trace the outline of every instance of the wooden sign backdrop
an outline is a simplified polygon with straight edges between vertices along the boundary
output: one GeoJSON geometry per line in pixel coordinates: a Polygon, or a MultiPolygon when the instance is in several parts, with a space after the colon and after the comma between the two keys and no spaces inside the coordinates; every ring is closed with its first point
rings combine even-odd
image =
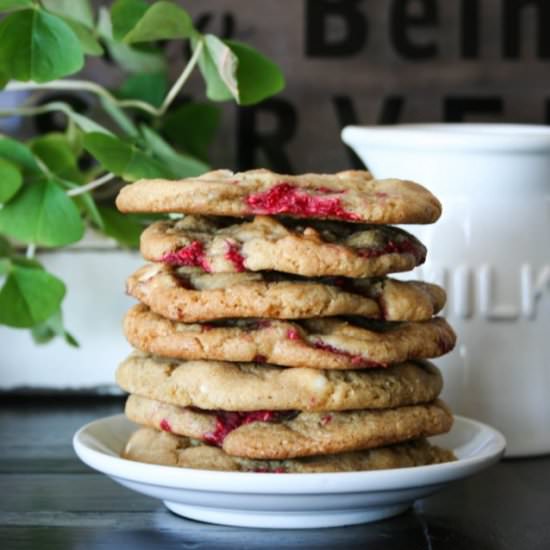
{"type": "MultiPolygon", "coordinates": [[[[270,166],[283,172],[332,171],[362,165],[340,141],[340,129],[347,124],[389,124],[403,122],[482,121],[550,123],[550,0],[180,0],[181,5],[188,9],[201,30],[249,42],[275,60],[282,67],[287,79],[287,87],[281,94],[255,107],[239,109],[232,105],[225,106],[223,128],[212,152],[212,165],[242,169],[257,166],[270,166]]],[[[113,85],[120,75],[102,68],[95,76],[104,83],[113,85]]],[[[186,91],[198,98],[202,96],[202,84],[197,77],[186,91]]],[[[181,59],[174,59],[174,78],[181,65],[181,59]]]]}

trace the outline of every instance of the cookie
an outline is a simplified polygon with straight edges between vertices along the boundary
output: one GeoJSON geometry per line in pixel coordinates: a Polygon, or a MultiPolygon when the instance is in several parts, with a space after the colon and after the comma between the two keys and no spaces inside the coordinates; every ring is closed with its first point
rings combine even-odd
{"type": "Polygon", "coordinates": [[[276,461],[258,460],[250,460],[228,455],[219,448],[201,444],[188,438],[148,428],[141,428],[132,434],[122,454],[123,458],[146,463],[195,469],[267,473],[316,473],[365,471],[429,465],[457,460],[451,451],[432,445],[424,439],[374,449],[331,455],[308,457],[276,461]]]}
{"type": "Polygon", "coordinates": [[[117,208],[123,212],[179,212],[187,214],[198,214],[243,217],[255,214],[268,215],[283,215],[301,218],[328,219],[358,223],[394,224],[413,223],[434,223],[441,215],[441,204],[428,190],[416,183],[394,179],[376,180],[366,171],[346,171],[331,175],[321,174],[307,174],[295,176],[277,174],[265,169],[259,169],[235,174],[228,170],[217,170],[198,177],[179,180],[141,180],[122,188],[116,200],[117,208]]]}
{"type": "Polygon", "coordinates": [[[425,261],[426,249],[417,239],[405,231],[393,227],[340,224],[329,222],[287,223],[269,217],[257,216],[253,221],[228,224],[226,220],[209,219],[199,216],[186,216],[180,220],[155,222],[142,233],[140,249],[146,260],[177,266],[198,267],[206,272],[213,273],[271,270],[305,276],[341,276],[361,278],[385,275],[394,272],[411,270],[425,261]]]}
{"type": "Polygon", "coordinates": [[[452,415],[441,401],[389,409],[334,412],[271,411],[267,410],[244,412],[210,411],[175,406],[132,394],[127,401],[125,411],[127,417],[136,423],[182,435],[221,447],[227,454],[246,458],[278,460],[297,457],[339,453],[383,446],[418,438],[436,435],[449,431],[452,425],[452,415]]]}
{"type": "Polygon", "coordinates": [[[152,311],[172,320],[187,322],[205,321],[217,319],[261,317],[281,319],[290,319],[346,315],[354,315],[391,321],[417,321],[429,319],[443,307],[446,299],[445,291],[436,285],[415,281],[405,282],[389,279],[330,279],[310,280],[282,274],[265,272],[259,273],[205,274],[193,268],[181,267],[177,268],[161,264],[148,264],[135,272],[127,281],[127,293],[148,306],[152,311]]]}
{"type": "Polygon", "coordinates": [[[133,307],[126,315],[124,321],[124,332],[129,342],[139,350],[161,356],[190,360],[204,359],[225,361],[267,363],[292,367],[306,367],[322,369],[354,369],[384,366],[413,359],[433,358],[444,354],[453,349],[456,337],[451,327],[443,318],[435,318],[421,322],[385,323],[365,320],[358,318],[348,321],[335,318],[315,319],[290,322],[264,319],[218,321],[214,323],[184,324],[166,319],[150,311],[146,306],[140,304],[133,307]]]}
{"type": "Polygon", "coordinates": [[[126,391],[156,400],[184,407],[193,406],[203,409],[233,411],[277,410],[331,411],[355,409],[399,407],[405,405],[428,402],[436,398],[442,389],[442,378],[437,368],[426,361],[409,362],[384,368],[350,371],[322,370],[306,368],[296,369],[246,363],[232,363],[212,361],[181,361],[155,357],[134,351],[117,369],[116,382],[126,391]]]}

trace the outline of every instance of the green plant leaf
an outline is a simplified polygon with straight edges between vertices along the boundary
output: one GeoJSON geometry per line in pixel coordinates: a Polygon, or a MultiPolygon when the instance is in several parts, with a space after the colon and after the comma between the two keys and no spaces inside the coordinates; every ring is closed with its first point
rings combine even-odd
{"type": "Polygon", "coordinates": [[[213,35],[208,34],[203,37],[205,46],[199,60],[199,67],[207,85],[207,96],[214,101],[222,101],[234,98],[239,104],[248,105],[258,102],[280,91],[285,86],[284,78],[278,66],[254,49],[242,43],[228,40],[223,41],[213,35]]]}
{"type": "Polygon", "coordinates": [[[112,133],[108,130],[91,119],[81,114],[76,112],[72,112],[69,116],[78,126],[84,133],[95,132],[102,133],[108,135],[112,135],[112,133]]]}
{"type": "Polygon", "coordinates": [[[12,262],[8,258],[4,258],[0,257],[0,283],[2,282],[2,278],[11,270],[12,266],[12,262]]]}
{"type": "MultiPolygon", "coordinates": [[[[99,229],[103,229],[104,225],[103,221],[91,192],[86,192],[75,196],[74,195],[73,199],[79,208],[99,229]]],[[[60,183],[67,189],[75,189],[81,186],[73,182],[65,180],[60,180],[60,183]]]]}
{"type": "Polygon", "coordinates": [[[104,226],[103,230],[105,234],[115,239],[120,244],[125,247],[134,248],[138,248],[140,236],[143,231],[144,226],[139,217],[135,215],[127,214],[123,215],[115,209],[108,207],[98,207],[104,222],[104,226]]]}
{"type": "Polygon", "coordinates": [[[0,90],[2,90],[6,85],[9,81],[9,79],[8,75],[4,73],[0,70],[0,90]]]}
{"type": "Polygon", "coordinates": [[[38,137],[30,142],[30,146],[32,151],[48,168],[53,174],[65,179],[80,183],[83,181],[83,177],[78,168],[77,158],[71,145],[65,135],[58,133],[51,133],[38,137]]]}
{"type": "Polygon", "coordinates": [[[89,0],[41,0],[41,4],[49,11],[66,19],[74,21],[92,30],[94,26],[94,20],[93,11],[89,0]]]}
{"type": "Polygon", "coordinates": [[[0,234],[0,257],[7,257],[11,256],[14,252],[14,250],[12,246],[8,240],[0,234]]]}
{"type": "Polygon", "coordinates": [[[12,263],[10,259],[6,258],[0,257],[0,277],[2,277],[8,273],[11,269],[12,267],[12,263]]]}
{"type": "Polygon", "coordinates": [[[69,19],[65,19],[65,21],[76,35],[80,43],[84,53],[91,56],[101,56],[104,52],[103,48],[98,40],[92,31],[82,24],[76,21],[69,19]]]}
{"type": "Polygon", "coordinates": [[[167,92],[168,86],[168,81],[165,73],[140,73],[132,75],[124,82],[118,91],[118,96],[123,99],[136,99],[144,101],[156,107],[160,107],[167,92]]]}
{"type": "Polygon", "coordinates": [[[20,188],[23,182],[22,175],[17,166],[10,162],[0,158],[0,203],[7,203],[17,192],[20,188]]]}
{"type": "Polygon", "coordinates": [[[201,160],[206,161],[208,156],[208,149],[216,134],[219,127],[221,116],[220,109],[216,106],[209,103],[201,103],[189,102],[175,109],[165,116],[162,125],[162,131],[169,138],[171,142],[182,148],[201,160]]]}
{"type": "Polygon", "coordinates": [[[105,111],[111,118],[128,137],[134,138],[138,136],[138,132],[136,127],[131,118],[127,115],[125,111],[113,102],[103,98],[100,100],[102,106],[105,111]]]}
{"type": "Polygon", "coordinates": [[[83,137],[83,133],[77,125],[71,119],[64,134],[62,134],[65,138],[70,148],[74,155],[78,158],[82,154],[83,150],[82,143],[83,137]]]}
{"type": "Polygon", "coordinates": [[[28,9],[9,14],[0,24],[0,69],[12,78],[23,81],[32,80],[39,82],[44,82],[62,77],[76,72],[82,68],[84,60],[81,45],[76,35],[66,23],[58,17],[42,10],[28,9]]]}
{"type": "Polygon", "coordinates": [[[80,346],[79,342],[71,333],[66,330],[64,332],[64,339],[68,345],[69,344],[72,347],[79,348],[80,346]]]}
{"type": "Polygon", "coordinates": [[[24,174],[40,174],[41,172],[40,168],[35,158],[30,149],[20,142],[6,137],[0,137],[0,158],[7,160],[18,166],[23,170],[24,174]]]}
{"type": "Polygon", "coordinates": [[[0,232],[26,243],[32,243],[45,246],[61,246],[77,241],[83,236],[84,226],[77,207],[57,182],[51,179],[46,179],[23,186],[11,201],[0,210],[0,232]]]}
{"type": "Polygon", "coordinates": [[[59,308],[65,294],[65,286],[62,281],[40,268],[29,268],[13,265],[0,292],[0,323],[17,328],[28,328],[46,320],[59,308]]]}
{"type": "Polygon", "coordinates": [[[33,7],[33,0],[0,0],[0,11],[11,11],[18,10],[26,8],[30,8],[33,7]]]}
{"type": "Polygon", "coordinates": [[[139,49],[133,48],[125,44],[112,41],[106,41],[111,55],[116,62],[124,69],[132,73],[151,72],[158,72],[166,70],[166,62],[165,58],[160,50],[155,48],[143,49],[139,49]]]}
{"type": "Polygon", "coordinates": [[[180,178],[197,176],[206,172],[211,168],[208,165],[199,160],[188,155],[176,152],[165,140],[149,127],[143,124],[140,128],[146,144],[156,158],[157,158],[171,171],[171,177],[180,178]]]}
{"type": "Polygon", "coordinates": [[[131,28],[124,37],[124,42],[130,43],[182,38],[188,38],[195,33],[191,18],[185,10],[178,6],[170,2],[164,1],[159,1],[149,7],[145,13],[143,13],[139,20],[134,23],[131,28]]]}
{"type": "Polygon", "coordinates": [[[79,343],[64,327],[61,309],[58,309],[47,319],[41,323],[32,327],[31,332],[34,342],[38,344],[44,344],[49,342],[56,337],[60,337],[64,339],[66,343],[73,347],[79,347],[79,343]]]}
{"type": "Polygon", "coordinates": [[[58,111],[63,113],[83,131],[86,132],[101,132],[107,134],[111,134],[111,132],[91,119],[73,110],[67,103],[54,101],[54,102],[47,103],[51,111],[58,111]]]}
{"type": "Polygon", "coordinates": [[[213,35],[208,34],[203,37],[204,43],[204,47],[199,58],[199,67],[205,81],[207,97],[214,101],[225,101],[233,98],[238,99],[238,87],[236,77],[237,58],[230,49],[220,39],[213,35]]]}
{"type": "Polygon", "coordinates": [[[116,0],[111,7],[111,14],[113,37],[118,41],[122,41],[127,34],[133,29],[147,11],[150,5],[143,0],[116,0]]]}
{"type": "Polygon", "coordinates": [[[162,51],[157,48],[143,48],[137,49],[123,43],[117,42],[113,39],[113,35],[111,19],[109,12],[106,8],[100,8],[99,12],[98,31],[104,42],[112,58],[125,70],[134,73],[150,73],[166,71],[166,61],[162,51]]]}
{"type": "Polygon", "coordinates": [[[247,45],[233,40],[226,40],[225,43],[231,50],[236,57],[238,61],[236,72],[236,77],[238,84],[238,93],[237,100],[240,105],[248,105],[260,102],[264,99],[277,93],[283,89],[285,85],[284,77],[278,66],[266,57],[254,49],[247,45]]]}
{"type": "Polygon", "coordinates": [[[89,133],[84,138],[84,146],[87,151],[96,158],[105,169],[128,181],[134,181],[141,178],[170,177],[171,175],[167,169],[159,162],[149,156],[134,145],[127,143],[116,137],[98,133],[89,133]]]}
{"type": "Polygon", "coordinates": [[[26,256],[18,255],[13,255],[11,258],[12,263],[17,266],[25,268],[36,269],[44,269],[41,263],[37,260],[33,258],[27,258],[26,256]]]}
{"type": "Polygon", "coordinates": [[[81,208],[86,214],[91,221],[95,224],[98,229],[103,230],[104,228],[104,220],[103,220],[93,197],[91,193],[83,193],[75,197],[74,199],[81,208]]]}

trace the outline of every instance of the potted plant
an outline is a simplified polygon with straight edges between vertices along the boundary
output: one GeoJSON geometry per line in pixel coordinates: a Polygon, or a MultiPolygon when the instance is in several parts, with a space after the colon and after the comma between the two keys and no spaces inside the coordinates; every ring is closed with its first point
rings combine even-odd
{"type": "Polygon", "coordinates": [[[277,66],[249,45],[198,32],[185,9],[171,1],[118,0],[94,12],[89,0],[0,0],[0,89],[26,93],[26,102],[9,108],[0,107],[0,117],[28,117],[48,113],[61,113],[67,122],[63,130],[36,135],[24,141],[0,133],[0,326],[3,386],[15,387],[32,380],[36,386],[80,385],[89,386],[108,381],[124,346],[119,327],[120,315],[127,304],[122,296],[122,277],[140,262],[137,253],[127,251],[137,246],[140,230],[148,220],[141,216],[121,216],[111,202],[121,181],[130,182],[144,177],[179,178],[196,175],[208,170],[207,150],[218,126],[219,112],[213,102],[233,100],[242,105],[253,104],[281,90],[285,82],[277,66]],[[82,70],[88,57],[109,56],[128,76],[120,88],[112,91],[92,81],[67,77],[82,70]],[[95,100],[98,112],[93,118],[79,112],[68,102],[59,100],[36,103],[36,96],[45,90],[87,94],[95,100]],[[189,58],[178,77],[168,86],[164,41],[185,41],[189,46],[189,58]],[[199,71],[204,80],[208,102],[179,101],[180,93],[193,71],[199,71]],[[10,329],[29,329],[36,343],[55,341],[49,348],[35,349],[28,337],[10,329]],[[72,350],[80,341],[87,353],[72,350]]]}

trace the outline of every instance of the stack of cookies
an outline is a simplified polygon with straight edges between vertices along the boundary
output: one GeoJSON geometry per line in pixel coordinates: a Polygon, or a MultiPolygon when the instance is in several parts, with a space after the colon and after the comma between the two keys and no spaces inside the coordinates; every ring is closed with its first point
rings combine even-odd
{"type": "Polygon", "coordinates": [[[432,464],[454,459],[450,451],[433,446],[424,438],[449,431],[453,415],[438,397],[443,386],[440,371],[426,360],[449,352],[455,344],[455,333],[443,318],[435,317],[445,304],[445,291],[436,285],[415,281],[404,282],[387,277],[389,273],[411,270],[425,261],[426,249],[414,236],[389,224],[433,223],[442,213],[439,201],[419,184],[398,180],[376,180],[366,171],[348,171],[330,175],[283,176],[263,169],[239,173],[222,170],[179,181],[143,180],[122,188],[116,203],[121,212],[171,213],[172,220],[155,222],[142,233],[141,252],[149,263],[128,278],[127,292],[141,302],[127,313],[123,330],[136,351],[119,366],[116,382],[129,393],[125,415],[142,426],[129,440],[123,456],[138,461],[192,468],[260,472],[316,472],[364,470],[432,464]]]}

